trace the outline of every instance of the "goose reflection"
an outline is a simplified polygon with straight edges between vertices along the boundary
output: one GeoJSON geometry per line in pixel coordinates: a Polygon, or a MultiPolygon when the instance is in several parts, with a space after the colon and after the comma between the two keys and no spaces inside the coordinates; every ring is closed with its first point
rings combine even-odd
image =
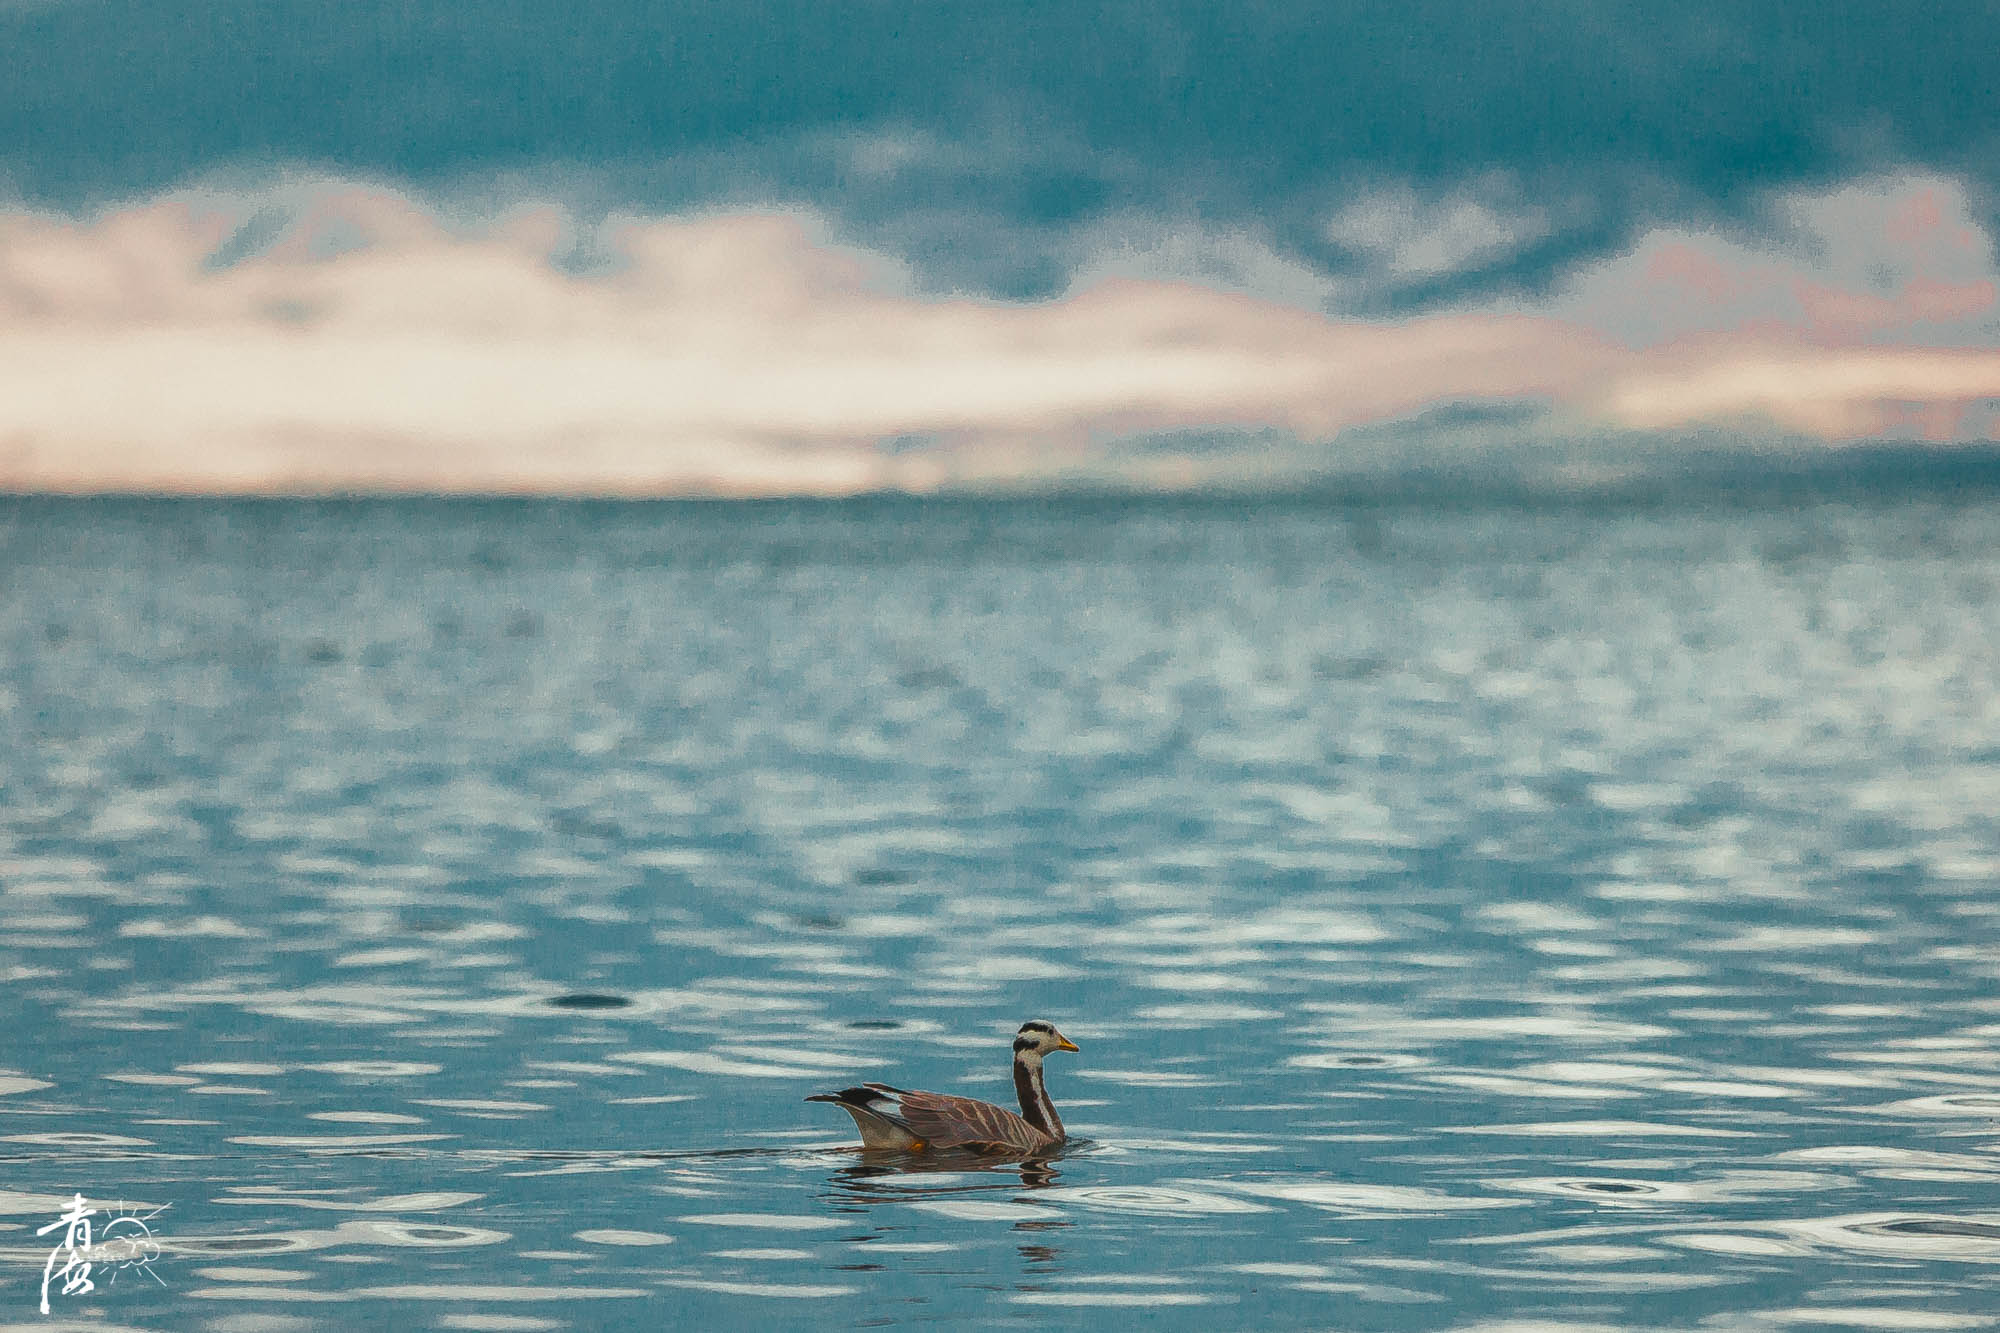
{"type": "Polygon", "coordinates": [[[936,1201],[1050,1187],[1061,1177],[1054,1157],[1040,1157],[1005,1163],[971,1154],[956,1155],[868,1152],[865,1160],[834,1171],[828,1180],[835,1198],[861,1204],[936,1201]]]}
{"type": "Polygon", "coordinates": [[[1022,1244],[1017,1247],[1017,1252],[1025,1264],[1039,1267],[1030,1267],[1029,1272],[1046,1272],[1060,1265],[1064,1252],[1061,1248],[1042,1244],[1022,1244]]]}
{"type": "MultiPolygon", "coordinates": [[[[835,1171],[829,1179],[829,1197],[844,1210],[863,1211],[884,1204],[931,1204],[948,1215],[1005,1216],[1015,1213],[1010,1229],[1022,1236],[1018,1249],[1026,1274],[1061,1272],[1065,1250],[1055,1243],[1074,1223],[1035,1207],[1023,1192],[1051,1188],[1062,1174],[1050,1158],[1038,1158],[1003,1164],[969,1155],[957,1160],[932,1154],[896,1154],[902,1160],[883,1160],[891,1155],[870,1152],[869,1159],[835,1171]]],[[[886,1233],[908,1231],[907,1225],[883,1225],[865,1235],[851,1238],[859,1242],[883,1239],[886,1233]]]]}

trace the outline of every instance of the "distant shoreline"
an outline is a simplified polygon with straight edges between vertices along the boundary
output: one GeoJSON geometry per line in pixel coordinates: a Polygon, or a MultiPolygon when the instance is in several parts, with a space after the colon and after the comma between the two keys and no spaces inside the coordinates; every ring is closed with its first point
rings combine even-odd
{"type": "Polygon", "coordinates": [[[1672,457],[1662,454],[1575,472],[1494,456],[1400,468],[1354,469],[1251,480],[1228,478],[1205,485],[1166,486],[1097,475],[1042,477],[1031,485],[958,485],[926,490],[887,488],[840,493],[759,493],[667,488],[656,493],[562,488],[379,489],[332,487],[243,491],[118,488],[59,490],[12,488],[0,482],[0,506],[139,504],[460,504],[523,505],[865,508],[880,506],[947,509],[967,505],[1085,508],[1094,506],[1412,508],[1456,510],[1681,506],[1685,505],[1762,507],[1824,502],[1975,501],[2000,496],[2000,444],[1919,445],[1900,442],[1784,451],[1707,448],[1672,457]]]}

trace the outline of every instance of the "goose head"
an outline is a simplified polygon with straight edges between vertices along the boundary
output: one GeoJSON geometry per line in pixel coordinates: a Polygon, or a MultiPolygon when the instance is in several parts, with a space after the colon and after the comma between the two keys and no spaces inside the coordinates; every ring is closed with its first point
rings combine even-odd
{"type": "Polygon", "coordinates": [[[1078,1047],[1059,1032],[1053,1024],[1038,1019],[1025,1022],[1018,1031],[1014,1043],[1015,1056],[1038,1063],[1046,1055],[1059,1051],[1078,1051],[1078,1047]]]}

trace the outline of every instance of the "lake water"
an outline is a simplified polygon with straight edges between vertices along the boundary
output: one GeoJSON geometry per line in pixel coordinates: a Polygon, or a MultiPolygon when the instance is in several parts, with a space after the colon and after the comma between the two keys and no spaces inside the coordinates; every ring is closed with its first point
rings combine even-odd
{"type": "Polygon", "coordinates": [[[0,507],[0,1256],[0,1323],[226,1330],[980,1324],[1192,1327],[1960,1328],[2000,1318],[2000,505],[1936,496],[1751,505],[1116,502],[701,504],[4,502],[0,507]],[[1025,1017],[1054,1019],[1083,1049],[1050,1061],[1051,1087],[1077,1141],[1045,1168],[865,1160],[844,1114],[801,1098],[866,1078],[1008,1101],[1008,1037],[1025,1017]],[[96,1289],[37,1301],[64,1202],[100,1205],[96,1289]]]}

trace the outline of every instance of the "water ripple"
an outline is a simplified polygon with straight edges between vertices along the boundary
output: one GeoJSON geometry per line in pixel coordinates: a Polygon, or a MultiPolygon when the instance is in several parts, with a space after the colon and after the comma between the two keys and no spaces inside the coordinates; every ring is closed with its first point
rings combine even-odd
{"type": "Polygon", "coordinates": [[[1058,1204],[1071,1204],[1095,1210],[1143,1215],[1210,1216],[1268,1212],[1265,1206],[1226,1194],[1174,1185],[1057,1187],[1041,1192],[1036,1198],[1058,1204]]]}
{"type": "Polygon", "coordinates": [[[537,1330],[584,1322],[1078,1324],[1126,1310],[1149,1327],[1960,1327],[2000,1310],[2000,963],[2000,744],[2000,508],[1870,496],[1866,503],[1589,505],[1155,501],[631,505],[0,501],[0,968],[14,1021],[0,1026],[0,1210],[14,1230],[0,1267],[31,1291],[66,1203],[154,1208],[164,1287],[135,1272],[54,1316],[152,1328],[438,1327],[537,1330]],[[1084,1049],[1050,1062],[1052,1091],[1079,1138],[1048,1163],[871,1155],[806,1095],[867,1078],[1009,1101],[1007,1042],[1027,1016],[1057,1021],[1084,1049]]]}

